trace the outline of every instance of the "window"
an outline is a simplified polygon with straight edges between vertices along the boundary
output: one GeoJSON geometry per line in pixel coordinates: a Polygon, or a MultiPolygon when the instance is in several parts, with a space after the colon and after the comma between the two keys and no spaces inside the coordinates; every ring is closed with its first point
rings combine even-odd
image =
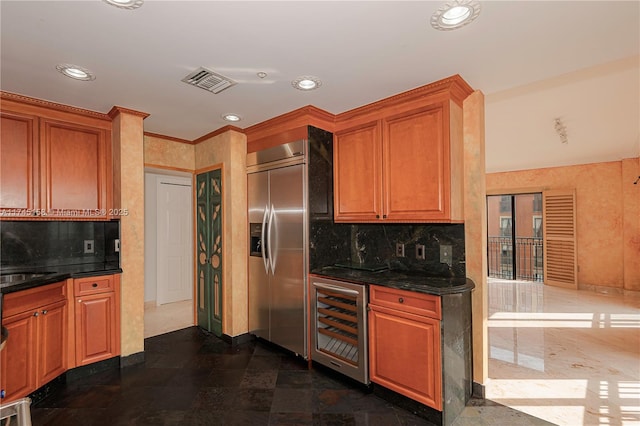
{"type": "Polygon", "coordinates": [[[533,216],[533,236],[537,238],[542,238],[542,216],[533,216]]]}
{"type": "Polygon", "coordinates": [[[500,217],[500,236],[507,237],[511,237],[512,235],[512,218],[510,217],[500,217]]]}

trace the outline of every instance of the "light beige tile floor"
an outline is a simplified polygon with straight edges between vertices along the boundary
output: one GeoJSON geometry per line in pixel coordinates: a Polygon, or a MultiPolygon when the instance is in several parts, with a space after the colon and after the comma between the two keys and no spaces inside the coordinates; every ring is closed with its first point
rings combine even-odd
{"type": "Polygon", "coordinates": [[[188,300],[184,301],[176,302],[156,306],[155,302],[145,302],[144,325],[144,338],[151,337],[192,326],[194,325],[193,314],[193,300],[188,300]]]}
{"type": "Polygon", "coordinates": [[[640,297],[601,294],[586,290],[571,290],[548,286],[538,283],[489,279],[489,381],[486,385],[486,398],[559,425],[640,425],[640,297]]]}

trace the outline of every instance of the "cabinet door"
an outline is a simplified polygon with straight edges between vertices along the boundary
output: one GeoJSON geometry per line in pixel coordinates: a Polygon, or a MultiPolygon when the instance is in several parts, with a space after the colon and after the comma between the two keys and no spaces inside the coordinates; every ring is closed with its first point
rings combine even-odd
{"type": "Polygon", "coordinates": [[[57,217],[71,217],[89,219],[107,219],[107,212],[106,207],[107,191],[106,154],[107,132],[101,129],[45,119],[41,121],[41,140],[44,176],[43,180],[46,186],[46,208],[57,217]]]}
{"type": "Polygon", "coordinates": [[[117,301],[115,292],[102,293],[82,296],[76,298],[75,314],[76,336],[76,364],[80,366],[117,356],[119,352],[117,323],[116,318],[117,311],[116,306],[117,301]]]}
{"type": "Polygon", "coordinates": [[[438,410],[442,410],[442,386],[440,334],[440,322],[433,319],[377,306],[370,304],[369,319],[370,376],[372,381],[438,410]]]}
{"type": "Polygon", "coordinates": [[[380,129],[379,122],[373,122],[365,125],[335,133],[334,156],[334,205],[336,222],[351,222],[376,221],[383,218],[382,210],[382,182],[380,129]]]}
{"type": "Polygon", "coordinates": [[[34,209],[39,207],[38,157],[37,132],[37,118],[33,116],[2,112],[0,116],[0,210],[10,209],[2,213],[10,218],[18,216],[30,216],[34,209]]]}
{"type": "Polygon", "coordinates": [[[7,402],[27,395],[36,389],[35,353],[36,319],[32,310],[5,318],[2,322],[9,332],[9,336],[5,346],[1,353],[0,360],[0,385],[6,396],[1,402],[7,402]]]}
{"type": "Polygon", "coordinates": [[[411,113],[389,118],[384,121],[383,155],[385,183],[385,203],[384,210],[388,220],[411,221],[449,220],[450,173],[448,139],[444,126],[445,120],[443,103],[411,113]]]}
{"type": "Polygon", "coordinates": [[[37,387],[42,386],[66,371],[67,360],[66,356],[67,346],[67,331],[66,300],[38,308],[37,330],[38,352],[37,373],[37,387]]]}

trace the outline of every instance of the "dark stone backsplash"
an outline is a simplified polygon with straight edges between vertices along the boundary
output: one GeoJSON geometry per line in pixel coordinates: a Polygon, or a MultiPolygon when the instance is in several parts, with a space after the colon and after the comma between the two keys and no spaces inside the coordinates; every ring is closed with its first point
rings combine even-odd
{"type": "Polygon", "coordinates": [[[466,277],[465,255],[464,224],[348,224],[312,223],[310,237],[310,264],[311,270],[339,263],[349,263],[365,265],[384,265],[394,270],[420,272],[427,276],[442,277],[466,277]],[[452,245],[452,264],[440,263],[440,245],[452,245]],[[420,260],[415,258],[415,244],[425,245],[425,260],[420,260]],[[405,257],[397,257],[395,251],[396,243],[405,244],[405,257]]]}
{"type": "Polygon", "coordinates": [[[120,222],[116,221],[100,222],[82,221],[1,221],[0,226],[0,268],[4,271],[15,271],[19,269],[29,268],[63,266],[85,264],[112,263],[119,264],[119,253],[115,252],[115,240],[119,238],[120,222]],[[84,240],[94,240],[94,253],[84,253],[84,240]]]}

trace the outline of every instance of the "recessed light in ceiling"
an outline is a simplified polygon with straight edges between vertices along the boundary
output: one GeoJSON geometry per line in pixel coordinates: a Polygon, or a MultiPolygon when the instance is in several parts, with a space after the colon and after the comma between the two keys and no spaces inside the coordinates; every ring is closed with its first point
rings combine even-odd
{"type": "Polygon", "coordinates": [[[480,3],[476,0],[453,0],[438,9],[431,17],[430,21],[433,28],[444,31],[452,30],[460,28],[474,21],[478,16],[480,12],[480,3]]]}
{"type": "Polygon", "coordinates": [[[239,115],[230,113],[228,114],[226,114],[222,115],[222,118],[227,121],[232,122],[237,122],[241,120],[241,118],[239,115]]]}
{"type": "Polygon", "coordinates": [[[307,91],[316,89],[322,85],[322,83],[317,77],[309,76],[302,76],[292,81],[292,86],[299,90],[307,91]]]}
{"type": "Polygon", "coordinates": [[[92,72],[85,68],[81,67],[71,64],[60,64],[55,67],[59,72],[68,77],[78,80],[86,81],[90,81],[96,79],[92,72]]]}
{"type": "Polygon", "coordinates": [[[136,9],[142,6],[144,2],[144,0],[102,0],[106,3],[119,8],[131,10],[136,9]]]}

